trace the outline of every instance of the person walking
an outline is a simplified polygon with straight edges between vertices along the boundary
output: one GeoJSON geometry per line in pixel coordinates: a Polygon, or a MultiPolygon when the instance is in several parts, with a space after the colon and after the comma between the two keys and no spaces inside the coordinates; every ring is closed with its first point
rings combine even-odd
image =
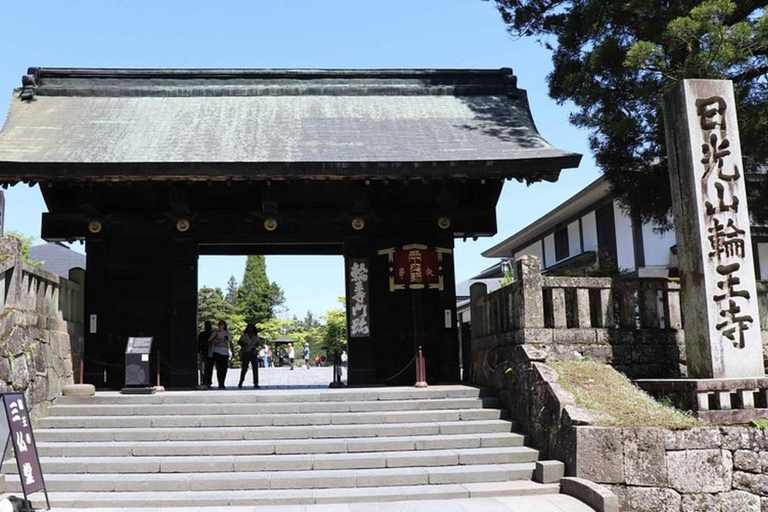
{"type": "Polygon", "coordinates": [[[197,339],[197,346],[200,381],[200,386],[211,387],[211,382],[207,378],[207,369],[212,363],[212,358],[209,357],[209,341],[212,331],[212,323],[209,319],[204,322],[204,330],[199,333],[197,339]]]}
{"type": "Polygon", "coordinates": [[[263,364],[264,368],[268,368],[269,366],[269,358],[270,352],[269,347],[265,344],[262,349],[263,357],[263,364]]]}
{"type": "Polygon", "coordinates": [[[250,323],[246,327],[245,331],[238,342],[238,344],[241,348],[240,354],[241,362],[241,371],[238,389],[242,389],[244,380],[250,363],[253,373],[253,383],[254,389],[259,389],[258,374],[259,362],[257,352],[257,348],[260,340],[257,334],[256,328],[254,324],[250,323]]]}
{"type": "Polygon", "coordinates": [[[294,370],[295,360],[295,352],[292,343],[288,343],[288,357],[290,365],[290,370],[294,370]]]}
{"type": "Polygon", "coordinates": [[[308,342],[305,342],[304,348],[303,351],[303,356],[305,364],[306,369],[309,370],[310,368],[310,347],[308,342]]]}
{"type": "Polygon", "coordinates": [[[209,351],[208,353],[212,360],[212,364],[210,364],[206,370],[206,382],[212,383],[213,366],[216,365],[216,370],[219,389],[226,389],[225,383],[230,354],[230,350],[234,353],[234,347],[231,335],[228,331],[226,321],[220,320],[217,325],[218,329],[212,332],[209,338],[209,351]]]}

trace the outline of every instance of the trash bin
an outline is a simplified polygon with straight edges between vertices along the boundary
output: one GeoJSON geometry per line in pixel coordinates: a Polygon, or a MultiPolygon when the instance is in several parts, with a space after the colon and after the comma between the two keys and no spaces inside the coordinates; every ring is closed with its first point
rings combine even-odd
{"type": "Polygon", "coordinates": [[[155,392],[155,388],[150,386],[151,376],[150,364],[150,359],[153,341],[153,337],[129,337],[128,340],[125,353],[125,386],[120,393],[131,394],[151,394],[155,392]]]}

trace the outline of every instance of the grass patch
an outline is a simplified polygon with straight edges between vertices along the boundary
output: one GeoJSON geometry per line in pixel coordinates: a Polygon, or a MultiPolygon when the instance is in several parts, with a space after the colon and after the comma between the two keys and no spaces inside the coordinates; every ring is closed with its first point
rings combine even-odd
{"type": "Polygon", "coordinates": [[[622,374],[607,365],[587,361],[571,362],[550,360],[546,363],[554,368],[560,376],[558,383],[566,390],[575,396],[577,406],[607,414],[605,418],[596,422],[597,426],[633,427],[642,426],[662,427],[672,429],[684,429],[705,424],[693,416],[656,401],[649,395],[641,390],[622,374]]]}

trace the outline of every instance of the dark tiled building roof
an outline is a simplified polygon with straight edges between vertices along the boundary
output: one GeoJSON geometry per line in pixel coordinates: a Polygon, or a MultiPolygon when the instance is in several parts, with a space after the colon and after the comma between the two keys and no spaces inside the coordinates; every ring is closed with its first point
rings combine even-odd
{"type": "Polygon", "coordinates": [[[525,91],[517,88],[512,70],[125,70],[32,68],[24,80],[25,87],[15,92],[5,126],[0,134],[0,177],[10,181],[19,163],[25,164],[22,179],[112,179],[115,175],[188,179],[192,175],[247,175],[252,178],[277,172],[301,178],[302,174],[351,175],[374,179],[393,172],[381,170],[381,164],[405,164],[396,173],[418,176],[437,166],[444,169],[448,163],[459,172],[468,173],[470,162],[480,174],[555,179],[562,168],[577,167],[580,155],[554,148],[539,134],[532,119],[525,91]]]}
{"type": "Polygon", "coordinates": [[[31,260],[44,262],[42,268],[45,270],[65,278],[69,278],[69,270],[72,268],[80,268],[85,269],[86,265],[86,256],[70,249],[62,244],[53,242],[31,247],[29,251],[29,256],[31,260]]]}

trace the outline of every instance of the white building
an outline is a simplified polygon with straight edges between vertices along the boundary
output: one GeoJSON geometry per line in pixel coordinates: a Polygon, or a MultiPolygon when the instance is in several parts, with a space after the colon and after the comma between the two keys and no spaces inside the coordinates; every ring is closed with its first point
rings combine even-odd
{"type": "MultiPolygon", "coordinates": [[[[531,254],[539,257],[544,273],[572,266],[581,266],[595,261],[598,251],[609,256],[619,269],[639,277],[677,276],[676,241],[674,230],[658,233],[651,223],[636,223],[621,208],[611,191],[609,182],[602,176],[584,189],[533,223],[482,253],[485,257],[512,260],[524,254],[531,254]]],[[[752,227],[756,272],[761,280],[768,280],[768,229],[761,227],[752,227]]]]}

